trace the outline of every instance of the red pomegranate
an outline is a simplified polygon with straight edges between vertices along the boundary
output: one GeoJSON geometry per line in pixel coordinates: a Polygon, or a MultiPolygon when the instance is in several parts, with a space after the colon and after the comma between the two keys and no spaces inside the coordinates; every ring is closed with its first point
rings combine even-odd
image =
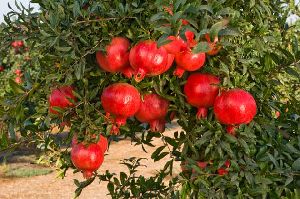
{"type": "Polygon", "coordinates": [[[11,45],[13,48],[17,48],[22,47],[24,46],[24,42],[21,40],[16,40],[12,42],[11,45]]]}
{"type": "Polygon", "coordinates": [[[223,176],[228,174],[229,173],[228,169],[221,168],[220,167],[217,171],[219,175],[219,176],[223,176]]]}
{"type": "Polygon", "coordinates": [[[138,110],[140,106],[141,102],[139,91],[133,86],[129,84],[125,83],[115,83],[105,88],[101,96],[101,102],[104,109],[107,113],[112,114],[115,118],[114,120],[117,126],[114,128],[112,133],[118,133],[118,129],[121,125],[125,125],[126,123],[127,118],[133,116],[138,110]]]}
{"type": "Polygon", "coordinates": [[[98,142],[98,144],[99,144],[101,148],[103,153],[105,153],[106,150],[107,152],[108,146],[108,142],[107,138],[102,135],[101,134],[98,142]]]}
{"type": "Polygon", "coordinates": [[[135,72],[135,79],[138,83],[139,82],[146,76],[154,76],[162,74],[170,68],[174,60],[174,55],[170,54],[168,54],[167,50],[163,47],[158,48],[156,43],[155,41],[147,40],[148,41],[144,41],[140,42],[131,49],[129,57],[130,63],[135,72]]]}
{"type": "Polygon", "coordinates": [[[217,119],[223,124],[227,125],[227,132],[234,135],[235,133],[235,126],[237,125],[250,123],[256,114],[257,110],[256,102],[251,94],[244,90],[240,89],[233,89],[226,91],[222,92],[215,100],[214,107],[214,112],[217,119]]]}
{"type": "Polygon", "coordinates": [[[143,98],[141,105],[138,111],[135,115],[136,118],[141,122],[145,122],[150,124],[150,128],[152,132],[163,132],[165,129],[165,117],[167,114],[169,105],[169,101],[156,94],[145,94],[143,98]]]}
{"type": "Polygon", "coordinates": [[[50,113],[56,114],[60,114],[55,110],[54,111],[54,107],[57,107],[63,109],[74,106],[73,102],[71,102],[76,100],[76,99],[73,93],[73,87],[69,86],[63,86],[53,90],[50,95],[49,98],[50,109],[50,113]]]}
{"type": "Polygon", "coordinates": [[[205,53],[198,53],[194,54],[192,51],[192,49],[197,43],[194,39],[194,33],[190,31],[186,31],[185,34],[187,40],[188,46],[189,47],[179,53],[176,54],[175,58],[176,64],[177,62],[177,67],[174,72],[174,75],[178,76],[179,78],[183,75],[185,71],[195,71],[199,69],[204,65],[205,61],[206,58],[205,53]]]}
{"type": "Polygon", "coordinates": [[[1,72],[5,70],[5,67],[1,65],[0,66],[0,72],[1,72]]]}
{"type": "Polygon", "coordinates": [[[15,72],[15,73],[17,76],[21,76],[22,75],[22,71],[20,69],[16,69],[15,72]]]}
{"type": "Polygon", "coordinates": [[[129,50],[130,44],[128,40],[128,39],[121,37],[117,37],[113,38],[110,44],[106,46],[106,54],[102,53],[104,52],[99,51],[96,53],[96,57],[99,67],[106,71],[114,73],[117,72],[121,72],[123,68],[129,65],[129,50]]]}
{"type": "Polygon", "coordinates": [[[217,96],[219,92],[219,88],[217,84],[221,83],[220,82],[219,78],[213,75],[209,74],[194,73],[188,77],[187,81],[184,87],[184,94],[185,94],[187,98],[187,102],[191,105],[198,108],[197,117],[198,119],[203,118],[207,116],[207,108],[212,107],[214,104],[215,99],[217,96]]]}
{"type": "Polygon", "coordinates": [[[86,145],[83,143],[78,143],[76,137],[72,139],[71,159],[75,167],[83,172],[83,174],[84,178],[88,179],[88,178],[92,177],[94,171],[95,171],[102,165],[104,158],[104,149],[97,143],[91,143],[86,145]]]}
{"type": "Polygon", "coordinates": [[[175,55],[183,50],[185,50],[187,47],[187,45],[185,41],[179,37],[171,36],[170,35],[167,39],[171,41],[171,42],[168,43],[162,46],[167,50],[168,53],[175,55]]]}
{"type": "Polygon", "coordinates": [[[217,55],[222,47],[218,42],[219,41],[218,37],[215,37],[213,42],[211,41],[210,36],[207,32],[207,34],[205,34],[205,37],[208,43],[210,50],[206,53],[211,56],[217,55]]]}
{"type": "Polygon", "coordinates": [[[15,79],[15,81],[17,84],[21,84],[22,82],[22,78],[19,76],[18,75],[15,79]]]}

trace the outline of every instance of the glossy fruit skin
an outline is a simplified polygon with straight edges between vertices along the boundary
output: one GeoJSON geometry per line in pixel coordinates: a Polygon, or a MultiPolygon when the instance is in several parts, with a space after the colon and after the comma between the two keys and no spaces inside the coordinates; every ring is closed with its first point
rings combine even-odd
{"type": "Polygon", "coordinates": [[[104,52],[99,51],[96,53],[96,57],[99,67],[104,70],[108,72],[116,73],[117,72],[122,72],[122,71],[125,67],[129,65],[129,51],[130,43],[127,38],[120,37],[116,37],[114,38],[113,38],[110,44],[106,46],[106,54],[102,53],[104,52]]]}
{"type": "Polygon", "coordinates": [[[101,96],[101,102],[103,107],[106,112],[113,115],[115,119],[114,120],[117,126],[117,128],[121,126],[121,125],[125,125],[126,123],[127,118],[135,115],[139,108],[141,103],[141,99],[139,91],[133,86],[129,84],[125,83],[115,83],[105,88],[101,96]]]}
{"type": "Polygon", "coordinates": [[[88,178],[92,177],[94,171],[96,171],[102,164],[104,159],[104,155],[103,150],[99,144],[97,143],[92,143],[87,145],[87,146],[83,143],[78,143],[77,140],[72,140],[71,159],[75,167],[83,172],[83,174],[84,178],[88,179],[88,178]]]}
{"type": "Polygon", "coordinates": [[[0,66],[0,72],[4,71],[5,69],[5,67],[4,66],[0,66]]]}
{"type": "Polygon", "coordinates": [[[175,55],[175,61],[177,65],[177,67],[174,72],[174,75],[179,76],[177,77],[181,78],[185,71],[195,71],[199,69],[204,66],[206,58],[206,57],[205,53],[196,53],[194,54],[191,49],[197,45],[197,43],[194,39],[194,33],[190,31],[186,31],[185,34],[187,41],[187,48],[184,50],[183,50],[175,55]]]}
{"type": "Polygon", "coordinates": [[[219,78],[213,75],[209,74],[194,73],[189,76],[185,85],[184,86],[184,93],[186,96],[187,102],[191,105],[198,108],[197,118],[199,119],[207,116],[207,108],[212,107],[217,96],[219,92],[219,88],[218,85],[220,82],[219,78]]]}
{"type": "Polygon", "coordinates": [[[167,50],[168,53],[175,55],[180,52],[186,49],[187,48],[187,44],[182,38],[173,36],[170,36],[166,39],[172,41],[162,46],[167,50]]]}
{"type": "Polygon", "coordinates": [[[174,60],[174,55],[168,53],[166,49],[163,47],[158,48],[156,42],[151,40],[146,40],[148,41],[141,41],[130,50],[129,60],[131,65],[135,72],[135,79],[138,83],[139,82],[143,80],[145,76],[154,76],[159,75],[167,71],[171,66],[174,60]]]}
{"type": "Polygon", "coordinates": [[[255,100],[252,95],[248,92],[244,90],[240,89],[236,88],[238,89],[232,89],[227,91],[223,91],[215,100],[214,107],[214,111],[216,119],[221,123],[227,125],[227,131],[230,130],[232,135],[233,133],[234,135],[234,128],[230,128],[233,126],[243,124],[247,124],[251,122],[256,114],[257,110],[257,108],[255,100]]]}
{"type": "Polygon", "coordinates": [[[136,118],[141,122],[145,122],[150,124],[150,128],[152,132],[163,132],[165,129],[165,118],[167,114],[169,105],[169,101],[160,96],[156,94],[152,93],[153,94],[147,94],[143,96],[143,99],[140,107],[138,111],[135,115],[136,118]]]}
{"type": "Polygon", "coordinates": [[[66,109],[66,108],[74,106],[73,102],[70,101],[70,99],[74,101],[76,100],[76,98],[73,93],[73,89],[74,90],[72,86],[63,86],[53,90],[50,95],[49,98],[50,109],[50,113],[54,114],[58,114],[60,113],[53,109],[53,107],[58,107],[62,109],[66,109]]]}

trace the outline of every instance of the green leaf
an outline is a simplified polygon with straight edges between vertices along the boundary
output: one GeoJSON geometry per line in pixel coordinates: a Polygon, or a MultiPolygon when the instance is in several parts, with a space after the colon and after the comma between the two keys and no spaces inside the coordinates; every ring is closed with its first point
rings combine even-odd
{"type": "Polygon", "coordinates": [[[300,158],[299,158],[293,162],[292,167],[293,170],[300,171],[300,158]]]}
{"type": "Polygon", "coordinates": [[[193,48],[192,52],[196,54],[196,53],[207,52],[210,50],[209,44],[206,42],[199,42],[196,47],[193,48]]]}
{"type": "Polygon", "coordinates": [[[15,94],[24,94],[25,93],[25,89],[21,86],[11,79],[9,79],[9,84],[15,94]]]}

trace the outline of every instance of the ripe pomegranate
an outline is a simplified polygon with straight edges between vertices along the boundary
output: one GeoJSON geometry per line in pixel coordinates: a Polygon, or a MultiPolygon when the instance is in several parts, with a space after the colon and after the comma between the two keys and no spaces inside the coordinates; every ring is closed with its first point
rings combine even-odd
{"type": "Polygon", "coordinates": [[[102,135],[101,134],[98,142],[98,144],[99,144],[101,148],[103,153],[105,153],[106,150],[107,152],[108,146],[108,142],[107,138],[102,135]]]}
{"type": "Polygon", "coordinates": [[[11,45],[13,48],[19,48],[24,46],[24,42],[21,40],[16,40],[12,42],[11,45]]]}
{"type": "Polygon", "coordinates": [[[251,94],[244,90],[240,89],[233,89],[226,91],[222,92],[215,100],[214,107],[214,112],[217,119],[223,124],[227,125],[227,132],[231,134],[235,135],[235,126],[237,125],[250,123],[256,114],[257,110],[256,102],[251,94]]]}
{"type": "Polygon", "coordinates": [[[99,144],[97,143],[93,143],[86,145],[83,143],[78,143],[76,137],[72,139],[71,159],[75,167],[83,172],[83,174],[84,178],[88,179],[88,178],[92,177],[94,171],[96,171],[102,164],[104,159],[104,155],[103,150],[99,144]]]}
{"type": "Polygon", "coordinates": [[[15,78],[15,82],[18,84],[21,84],[22,82],[22,78],[18,76],[18,77],[15,78]]]}
{"type": "Polygon", "coordinates": [[[223,176],[228,174],[230,172],[228,170],[223,168],[219,168],[217,171],[220,176],[223,176]]]}
{"type": "Polygon", "coordinates": [[[219,88],[217,84],[219,85],[220,81],[216,76],[209,74],[194,73],[188,77],[187,81],[184,87],[184,94],[185,94],[187,98],[187,102],[193,106],[198,108],[197,117],[198,119],[207,117],[207,108],[212,107],[214,104],[215,99],[217,96],[219,92],[219,88]]]}
{"type": "Polygon", "coordinates": [[[5,70],[5,67],[1,65],[0,66],[0,72],[1,72],[5,70]]]}
{"type": "Polygon", "coordinates": [[[167,39],[171,41],[171,42],[168,43],[162,46],[167,50],[168,53],[175,55],[183,50],[185,50],[187,47],[187,45],[185,41],[179,37],[171,36],[170,35],[167,39]]]}
{"type": "Polygon", "coordinates": [[[141,122],[145,122],[150,124],[150,128],[152,132],[163,132],[165,129],[165,117],[167,114],[169,105],[169,101],[156,94],[145,94],[143,98],[142,102],[138,111],[135,115],[136,118],[141,122]]]}
{"type": "Polygon", "coordinates": [[[218,37],[215,37],[213,42],[211,41],[210,36],[208,33],[206,35],[205,33],[205,38],[207,41],[210,49],[207,53],[208,55],[213,56],[219,53],[219,52],[222,47],[218,42],[219,41],[218,37]]]}
{"type": "Polygon", "coordinates": [[[226,168],[229,168],[231,164],[230,160],[226,160],[224,164],[226,168]]]}
{"type": "Polygon", "coordinates": [[[16,69],[15,72],[15,73],[17,76],[21,76],[22,75],[22,71],[20,69],[16,69]]]}
{"type": "Polygon", "coordinates": [[[101,102],[104,109],[107,113],[111,114],[115,117],[114,121],[116,124],[116,126],[113,126],[113,133],[117,134],[118,130],[121,125],[125,125],[126,123],[127,118],[133,116],[138,110],[140,106],[141,102],[139,91],[136,88],[129,84],[125,83],[115,83],[105,88],[101,96],[101,102]]]}
{"type": "Polygon", "coordinates": [[[174,60],[174,55],[170,54],[168,54],[167,50],[163,47],[158,48],[156,43],[155,41],[147,40],[148,41],[144,41],[140,42],[136,45],[130,50],[129,61],[130,59],[130,64],[135,71],[135,79],[138,83],[139,82],[146,76],[154,76],[162,74],[170,68],[174,60]]]}
{"type": "Polygon", "coordinates": [[[52,91],[49,97],[50,111],[50,113],[56,114],[60,114],[55,110],[54,111],[54,107],[58,107],[62,109],[63,109],[74,106],[73,102],[71,101],[70,100],[70,99],[74,101],[76,100],[76,99],[73,93],[73,87],[69,86],[62,86],[62,87],[55,89],[52,91]]]}
{"type": "Polygon", "coordinates": [[[197,164],[199,168],[204,169],[206,168],[208,163],[206,162],[202,162],[198,161],[197,164]]]}
{"type": "Polygon", "coordinates": [[[198,53],[194,54],[192,51],[192,48],[197,44],[195,40],[193,39],[194,37],[194,33],[190,31],[186,31],[185,33],[186,39],[187,37],[188,48],[187,48],[179,53],[176,54],[175,58],[176,64],[177,62],[177,67],[174,72],[174,75],[178,76],[179,78],[183,75],[185,71],[194,71],[199,69],[204,65],[205,61],[206,58],[205,53],[198,53]]]}
{"type": "Polygon", "coordinates": [[[121,72],[125,67],[129,65],[129,50],[130,44],[128,40],[128,39],[121,37],[116,37],[114,38],[113,38],[110,44],[106,46],[106,56],[103,52],[99,51],[96,53],[96,57],[99,67],[106,71],[114,73],[117,72],[121,72]]]}

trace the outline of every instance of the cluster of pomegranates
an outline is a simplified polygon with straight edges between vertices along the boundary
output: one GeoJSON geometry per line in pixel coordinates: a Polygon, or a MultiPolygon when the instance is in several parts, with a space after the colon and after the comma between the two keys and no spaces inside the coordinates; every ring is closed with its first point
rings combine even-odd
{"type": "MultiPolygon", "coordinates": [[[[130,44],[127,38],[119,37],[115,37],[106,47],[106,53],[100,51],[96,53],[96,58],[100,68],[108,72],[114,73],[119,72],[130,79],[133,75],[137,82],[142,81],[145,77],[149,77],[159,75],[169,70],[175,60],[177,65],[173,75],[181,77],[185,71],[195,71],[201,68],[205,64],[206,53],[193,53],[192,49],[198,44],[194,39],[194,33],[190,31],[185,31],[186,41],[178,36],[172,36],[168,37],[169,43],[163,46],[158,47],[156,42],[151,40],[143,41],[139,42],[129,50],[130,44]]],[[[235,127],[241,124],[247,124],[252,120],[256,113],[256,104],[254,99],[250,93],[241,89],[220,90],[219,86],[220,82],[219,78],[211,74],[201,73],[198,72],[190,74],[184,87],[184,92],[187,102],[198,109],[196,116],[199,119],[205,118],[208,112],[208,108],[213,107],[215,116],[220,123],[225,124],[228,133],[235,135],[235,127]]],[[[138,121],[150,124],[150,130],[154,132],[163,132],[165,128],[165,118],[168,111],[169,101],[160,96],[155,93],[149,93],[141,95],[138,89],[127,83],[115,83],[106,87],[103,91],[100,98],[102,106],[106,113],[107,120],[112,124],[111,134],[118,134],[121,126],[126,124],[127,119],[134,116],[138,121]]],[[[84,145],[83,143],[74,142],[71,153],[73,164],[79,169],[83,171],[85,177],[90,177],[94,171],[103,163],[103,154],[97,144],[84,145]],[[84,163],[80,163],[81,159],[84,163]]],[[[63,109],[74,106],[76,99],[73,93],[73,87],[69,86],[65,86],[53,90],[49,98],[50,108],[50,112],[54,114],[61,114],[56,108],[63,109]]],[[[213,43],[208,36],[207,40],[211,48],[208,55],[216,55],[220,48],[216,46],[217,38],[213,43]]]]}

